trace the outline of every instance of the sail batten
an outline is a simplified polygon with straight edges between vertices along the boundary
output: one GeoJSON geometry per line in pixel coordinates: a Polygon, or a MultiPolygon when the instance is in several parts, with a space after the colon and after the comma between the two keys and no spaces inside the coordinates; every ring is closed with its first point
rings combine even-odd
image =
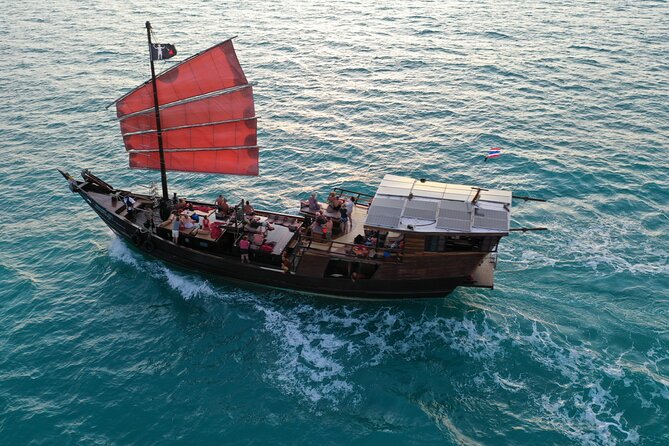
{"type": "MultiPolygon", "coordinates": [[[[253,146],[246,146],[224,147],[191,148],[185,149],[186,148],[166,149],[162,150],[167,153],[172,152],[203,152],[210,151],[233,150],[238,150],[259,149],[259,146],[255,145],[253,146]]],[[[157,153],[159,149],[148,149],[146,150],[129,150],[128,152],[129,154],[152,153],[157,153]]]]}
{"type": "MultiPolygon", "coordinates": [[[[221,124],[234,123],[244,121],[257,120],[259,117],[250,117],[246,118],[242,118],[230,120],[221,121],[206,123],[186,125],[162,129],[163,132],[173,130],[177,130],[190,128],[203,127],[210,125],[221,124]]],[[[150,130],[144,130],[135,132],[125,133],[124,132],[123,136],[130,136],[146,134],[153,133],[157,133],[158,130],[152,129],[150,130]]]]}
{"type": "MultiPolygon", "coordinates": [[[[188,103],[221,95],[230,94],[247,88],[251,88],[255,83],[249,83],[247,84],[233,87],[215,91],[201,95],[192,97],[169,103],[160,106],[159,109],[161,113],[168,108],[181,105],[188,103]]],[[[121,121],[140,115],[149,114],[154,113],[154,108],[152,107],[124,115],[117,118],[121,121]]]]}
{"type": "Polygon", "coordinates": [[[156,83],[160,121],[160,132],[157,123],[152,85],[148,82],[141,85],[116,101],[116,106],[125,148],[129,155],[130,168],[160,169],[159,148],[162,143],[166,170],[245,175],[258,175],[257,119],[255,110],[252,85],[248,82],[238,60],[231,40],[226,40],[188,59],[156,76],[156,83]]]}
{"type": "MultiPolygon", "coordinates": [[[[246,121],[238,121],[219,124],[208,124],[195,127],[183,127],[178,129],[162,131],[162,144],[165,149],[179,149],[221,147],[252,146],[257,144],[256,120],[248,120],[246,121]]],[[[158,133],[154,132],[137,134],[130,136],[124,136],[124,143],[127,150],[158,149],[158,133]]]]}

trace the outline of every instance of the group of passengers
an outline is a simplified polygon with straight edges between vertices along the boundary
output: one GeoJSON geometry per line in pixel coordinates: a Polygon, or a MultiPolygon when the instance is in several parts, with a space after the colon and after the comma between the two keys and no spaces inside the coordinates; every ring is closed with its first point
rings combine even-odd
{"type": "Polygon", "coordinates": [[[196,228],[203,231],[209,231],[210,225],[210,219],[206,216],[201,216],[194,212],[191,214],[181,213],[177,210],[173,210],[168,221],[171,223],[173,242],[178,244],[179,232],[183,230],[190,230],[196,228]]]}
{"type": "Polygon", "coordinates": [[[366,235],[358,234],[354,239],[354,245],[349,252],[358,257],[368,257],[373,258],[377,257],[377,251],[382,252],[383,258],[389,258],[393,256],[399,258],[404,247],[404,237],[403,235],[392,241],[387,240],[388,232],[373,231],[366,231],[366,235]]]}
{"type": "Polygon", "coordinates": [[[271,254],[274,250],[276,243],[275,241],[269,241],[263,233],[256,233],[254,234],[244,234],[241,238],[238,245],[240,250],[241,258],[241,263],[250,263],[249,258],[249,254],[251,250],[254,250],[261,253],[271,254]]]}
{"type": "MultiPolygon", "coordinates": [[[[355,205],[355,197],[346,197],[337,195],[332,191],[327,198],[327,206],[325,210],[328,214],[339,213],[340,228],[343,232],[347,232],[352,226],[352,215],[355,205]]],[[[313,233],[323,234],[329,240],[331,240],[332,232],[332,220],[333,218],[330,214],[326,216],[314,193],[308,198],[308,209],[315,214],[315,220],[311,227],[313,233]]]]}
{"type": "MultiPolygon", "coordinates": [[[[224,216],[231,214],[235,208],[234,206],[230,206],[226,199],[223,195],[219,195],[215,201],[216,207],[218,212],[224,216]]],[[[251,216],[255,214],[255,210],[248,200],[242,202],[242,209],[245,216],[251,216]]]]}
{"type": "Polygon", "coordinates": [[[317,234],[322,236],[328,241],[332,240],[332,234],[334,223],[331,217],[325,216],[322,210],[319,210],[316,214],[314,221],[311,226],[312,237],[317,234]]]}

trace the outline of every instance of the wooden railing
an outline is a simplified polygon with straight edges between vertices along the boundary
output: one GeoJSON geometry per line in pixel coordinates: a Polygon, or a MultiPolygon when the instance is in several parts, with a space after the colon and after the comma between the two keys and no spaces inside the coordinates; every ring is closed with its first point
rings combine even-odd
{"type": "Polygon", "coordinates": [[[308,236],[299,235],[298,242],[295,251],[302,254],[302,250],[313,250],[332,255],[336,255],[363,260],[386,262],[402,262],[403,249],[378,246],[377,247],[358,244],[354,244],[335,241],[321,240],[308,236]],[[374,251],[374,255],[370,257],[371,251],[374,251]]]}
{"type": "Polygon", "coordinates": [[[341,188],[334,188],[333,190],[337,195],[352,196],[356,198],[356,204],[364,206],[369,206],[374,195],[371,195],[359,192],[341,188]]]}

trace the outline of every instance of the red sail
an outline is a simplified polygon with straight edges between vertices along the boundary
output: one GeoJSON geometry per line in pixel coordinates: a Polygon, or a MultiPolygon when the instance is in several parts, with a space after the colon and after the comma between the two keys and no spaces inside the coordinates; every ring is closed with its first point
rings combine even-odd
{"type": "MultiPolygon", "coordinates": [[[[163,149],[204,148],[214,148],[252,146],[257,146],[256,126],[257,122],[255,118],[248,120],[240,120],[207,125],[163,130],[162,135],[163,149]]],[[[158,150],[158,144],[157,131],[124,136],[124,142],[127,150],[158,150]]]]}
{"type": "MultiPolygon", "coordinates": [[[[224,149],[220,150],[206,150],[193,152],[189,151],[165,151],[165,161],[167,170],[207,173],[212,173],[242,175],[258,175],[258,147],[235,150],[224,149]]],[[[159,152],[144,152],[130,152],[130,167],[144,169],[160,169],[159,152]]]]}
{"type": "MultiPolygon", "coordinates": [[[[202,95],[216,91],[247,84],[247,80],[239,63],[231,40],[227,40],[190,58],[158,75],[156,80],[159,102],[159,106],[202,95]]],[[[148,81],[120,99],[116,102],[117,114],[119,118],[129,114],[153,108],[154,104],[151,81],[148,81]]]]}
{"type": "MultiPolygon", "coordinates": [[[[178,127],[247,118],[253,118],[255,114],[252,87],[247,85],[245,88],[232,91],[224,91],[214,96],[210,96],[195,100],[162,107],[160,111],[161,123],[163,130],[178,127]]],[[[141,131],[156,130],[155,113],[153,109],[121,119],[121,130],[124,135],[141,131]]]]}
{"type": "MultiPolygon", "coordinates": [[[[156,77],[160,110],[161,127],[166,169],[193,172],[250,175],[258,175],[257,121],[255,113],[252,87],[248,83],[236,56],[232,42],[228,40],[186,60],[156,77]]],[[[152,87],[150,80],[118,100],[116,104],[125,146],[130,156],[130,168],[159,169],[158,138],[152,87]]]]}

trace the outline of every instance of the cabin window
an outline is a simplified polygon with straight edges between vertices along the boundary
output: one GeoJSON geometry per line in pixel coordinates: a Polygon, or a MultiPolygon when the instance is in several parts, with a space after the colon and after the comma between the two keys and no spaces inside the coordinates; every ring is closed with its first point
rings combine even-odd
{"type": "Polygon", "coordinates": [[[498,237],[481,237],[459,236],[425,236],[425,252],[495,252],[497,248],[498,237]]]}
{"type": "Polygon", "coordinates": [[[324,276],[329,278],[364,279],[370,279],[378,268],[377,264],[358,262],[354,262],[343,260],[336,260],[330,260],[326,268],[324,276]]]}

